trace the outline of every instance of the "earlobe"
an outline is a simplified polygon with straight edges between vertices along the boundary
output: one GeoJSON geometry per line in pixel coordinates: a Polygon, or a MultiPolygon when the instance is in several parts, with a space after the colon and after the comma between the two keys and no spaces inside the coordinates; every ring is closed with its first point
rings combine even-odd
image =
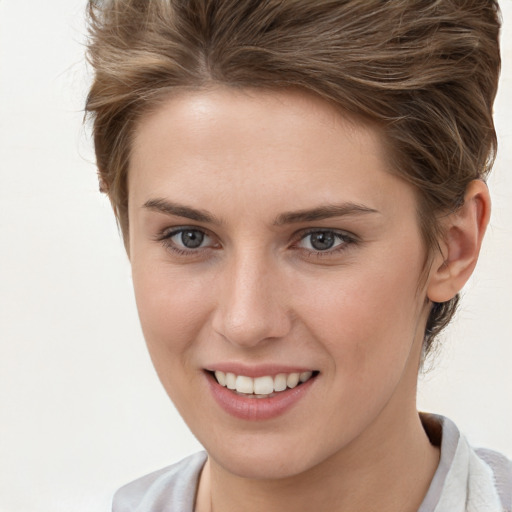
{"type": "Polygon", "coordinates": [[[485,231],[490,217],[491,202],[487,186],[482,180],[474,180],[468,185],[464,198],[464,204],[455,212],[446,217],[444,223],[444,235],[440,243],[441,251],[435,255],[430,273],[427,294],[428,298],[433,302],[445,302],[451,299],[460,291],[471,275],[476,265],[485,231]]]}

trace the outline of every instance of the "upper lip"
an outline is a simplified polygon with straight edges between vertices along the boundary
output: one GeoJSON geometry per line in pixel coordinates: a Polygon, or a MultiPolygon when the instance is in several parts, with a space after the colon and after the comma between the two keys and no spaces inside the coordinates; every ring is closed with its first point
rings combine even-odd
{"type": "Polygon", "coordinates": [[[205,369],[212,372],[219,371],[226,373],[232,373],[236,375],[241,375],[253,378],[265,376],[274,376],[282,373],[286,374],[295,373],[301,373],[309,371],[313,372],[315,369],[310,367],[299,365],[295,366],[278,364],[273,363],[253,365],[249,365],[241,363],[229,362],[218,363],[207,366],[205,369]]]}

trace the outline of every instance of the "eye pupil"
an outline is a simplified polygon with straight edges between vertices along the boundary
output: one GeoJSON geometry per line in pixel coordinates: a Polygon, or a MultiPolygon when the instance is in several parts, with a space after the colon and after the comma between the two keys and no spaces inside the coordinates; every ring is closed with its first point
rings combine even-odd
{"type": "Polygon", "coordinates": [[[203,242],[204,238],[204,233],[196,230],[186,230],[181,233],[181,241],[185,247],[192,249],[200,247],[203,242]]]}
{"type": "Polygon", "coordinates": [[[319,251],[326,250],[332,248],[335,242],[335,234],[331,232],[319,232],[310,234],[310,241],[311,245],[314,249],[319,251]]]}

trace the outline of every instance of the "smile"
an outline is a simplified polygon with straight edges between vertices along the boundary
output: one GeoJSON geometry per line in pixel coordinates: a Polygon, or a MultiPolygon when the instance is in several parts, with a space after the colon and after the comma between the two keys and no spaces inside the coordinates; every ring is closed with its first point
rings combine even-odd
{"type": "Polygon", "coordinates": [[[275,373],[268,368],[268,375],[260,370],[252,369],[251,373],[257,373],[253,377],[245,375],[243,370],[238,373],[233,371],[209,370],[205,372],[207,383],[215,402],[228,414],[242,420],[255,421],[269,420],[280,416],[304,400],[319,377],[320,371],[299,371],[286,373],[281,370],[275,373]]]}
{"type": "Polygon", "coordinates": [[[288,389],[292,389],[310,380],[315,373],[311,371],[287,373],[280,373],[274,376],[263,376],[254,378],[243,375],[239,375],[229,372],[215,371],[214,375],[218,383],[222,386],[237,393],[245,396],[249,398],[269,398],[288,389]]]}

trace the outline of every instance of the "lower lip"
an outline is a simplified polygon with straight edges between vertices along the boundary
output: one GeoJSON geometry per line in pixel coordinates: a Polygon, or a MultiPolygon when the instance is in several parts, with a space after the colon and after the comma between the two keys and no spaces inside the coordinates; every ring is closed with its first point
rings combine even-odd
{"type": "Polygon", "coordinates": [[[282,415],[304,397],[310,389],[317,377],[314,377],[292,389],[288,389],[268,398],[249,398],[238,394],[220,385],[210,373],[207,373],[207,381],[214,398],[224,411],[237,418],[245,420],[254,421],[268,420],[282,415]]]}

